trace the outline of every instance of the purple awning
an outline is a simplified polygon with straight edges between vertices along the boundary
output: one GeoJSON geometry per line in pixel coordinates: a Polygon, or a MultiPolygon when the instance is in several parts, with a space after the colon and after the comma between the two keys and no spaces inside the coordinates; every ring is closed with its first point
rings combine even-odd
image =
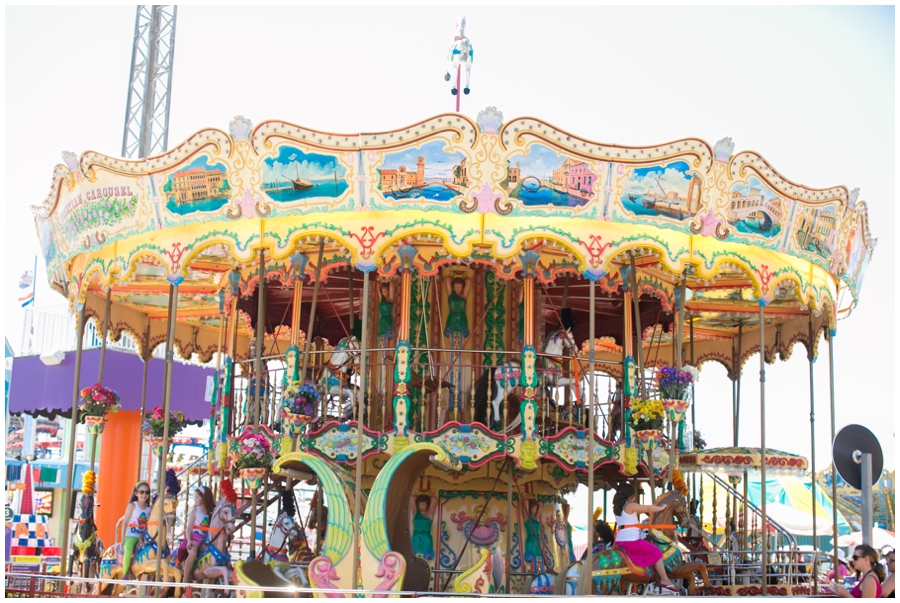
{"type": "MultiPolygon", "coordinates": [[[[50,417],[60,414],[70,415],[74,380],[75,352],[67,352],[62,364],[46,366],[37,355],[14,358],[9,391],[9,413],[25,412],[50,417]]],[[[210,417],[210,404],[204,400],[207,386],[207,378],[213,379],[215,373],[213,369],[177,363],[172,364],[172,383],[171,410],[181,410],[189,421],[200,421],[210,417]]],[[[123,410],[140,410],[143,372],[143,363],[139,356],[107,349],[103,385],[116,391],[120,397],[123,410]]],[[[151,359],[148,372],[146,410],[163,405],[163,381],[165,362],[160,359],[151,359]]],[[[100,349],[83,351],[80,389],[96,383],[99,369],[100,349]]]]}

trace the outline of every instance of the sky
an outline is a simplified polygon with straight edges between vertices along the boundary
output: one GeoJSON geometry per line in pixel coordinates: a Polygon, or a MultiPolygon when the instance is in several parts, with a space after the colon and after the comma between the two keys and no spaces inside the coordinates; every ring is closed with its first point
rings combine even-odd
{"type": "MultiPolygon", "coordinates": [[[[786,178],[818,189],[845,184],[867,202],[872,233],[879,241],[855,311],[838,325],[835,349],[836,426],[862,423],[879,437],[889,469],[895,466],[895,150],[895,17],[893,7],[640,7],[490,8],[465,9],[474,56],[470,95],[462,97],[462,112],[474,118],[485,106],[496,106],[506,118],[533,116],[592,141],[648,146],[693,136],[711,143],[731,135],[738,150],[757,150],[786,178]]],[[[459,8],[430,7],[180,7],[178,11],[169,137],[170,148],[207,126],[226,130],[232,117],[241,114],[255,123],[277,118],[322,131],[350,133],[396,129],[455,108],[444,75],[459,8]]],[[[16,302],[18,275],[31,268],[39,246],[30,207],[43,201],[62,151],[95,151],[116,156],[121,148],[135,14],[134,6],[117,7],[6,7],[5,190],[4,332],[16,351],[21,347],[23,312],[16,302]]],[[[769,447],[810,456],[810,371],[801,345],[789,360],[766,367],[766,442],[769,447]]],[[[705,365],[697,389],[697,424],[710,446],[731,446],[731,386],[721,365],[705,365]]],[[[830,464],[828,347],[823,343],[814,371],[816,465],[820,469],[830,464]]],[[[758,359],[750,359],[743,376],[739,443],[748,446],[760,445],[758,359]]],[[[37,307],[64,304],[62,296],[51,291],[39,261],[37,307]]]]}

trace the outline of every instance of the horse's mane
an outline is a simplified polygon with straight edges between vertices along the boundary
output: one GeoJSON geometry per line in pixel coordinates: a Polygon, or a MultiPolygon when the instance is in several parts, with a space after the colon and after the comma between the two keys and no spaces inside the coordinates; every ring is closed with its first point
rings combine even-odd
{"type": "Polygon", "coordinates": [[[151,505],[148,519],[147,534],[151,539],[156,540],[158,533],[159,506],[164,504],[164,500],[169,497],[166,495],[161,496],[157,496],[153,504],[151,505]]]}
{"type": "MultiPolygon", "coordinates": [[[[654,501],[654,505],[667,505],[665,510],[660,512],[655,512],[650,515],[649,522],[652,525],[668,525],[675,524],[675,500],[681,494],[673,489],[662,494],[654,501]]],[[[661,534],[673,541],[675,540],[675,530],[669,529],[654,529],[653,531],[661,534]]]]}
{"type": "Polygon", "coordinates": [[[79,527],[79,534],[83,542],[86,541],[96,529],[93,514],[93,495],[85,495],[82,499],[82,504],[81,523],[79,527]]]}
{"type": "Polygon", "coordinates": [[[478,379],[475,384],[474,407],[474,415],[473,422],[485,424],[487,417],[487,406],[494,396],[496,385],[493,378],[494,369],[486,369],[478,379]]]}

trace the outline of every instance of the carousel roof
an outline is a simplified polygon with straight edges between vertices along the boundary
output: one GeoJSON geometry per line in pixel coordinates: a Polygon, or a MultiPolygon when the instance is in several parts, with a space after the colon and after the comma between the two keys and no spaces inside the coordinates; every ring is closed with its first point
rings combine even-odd
{"type": "MultiPolygon", "coordinates": [[[[690,138],[643,147],[596,143],[528,117],[506,121],[492,108],[475,119],[447,113],[389,132],[341,134],[321,132],[277,120],[255,125],[235,117],[228,130],[203,129],[163,155],[137,160],[120,159],[93,152],[64,155],[65,164],[55,167],[50,195],[33,210],[51,285],[96,319],[104,314],[106,293],[109,289],[113,333],[130,332],[144,352],[164,341],[170,284],[178,284],[176,341],[207,359],[215,349],[227,300],[238,294],[240,338],[236,357],[244,356],[256,319],[261,248],[265,250],[267,348],[285,350],[289,337],[293,282],[311,283],[317,272],[323,284],[313,333],[335,341],[346,334],[349,309],[359,312],[363,271],[388,279],[397,273],[403,260],[401,248],[415,248],[411,261],[418,275],[429,281],[455,270],[490,272],[498,282],[516,280],[530,256],[544,301],[539,310],[548,331],[556,328],[562,300],[576,312],[576,341],[588,338],[588,279],[598,281],[598,335],[622,343],[622,290],[634,257],[648,363],[670,364],[674,339],[673,316],[679,284],[687,288],[685,338],[693,331],[694,363],[721,361],[733,377],[758,347],[759,306],[765,306],[767,360],[789,356],[794,343],[812,344],[855,304],[876,241],[870,235],[865,203],[845,187],[813,188],[791,182],[754,151],[736,152],[729,138],[714,144],[690,138]],[[731,359],[732,341],[741,340],[737,362],[731,359]]],[[[312,299],[312,287],[303,287],[302,300],[312,299]]]]}

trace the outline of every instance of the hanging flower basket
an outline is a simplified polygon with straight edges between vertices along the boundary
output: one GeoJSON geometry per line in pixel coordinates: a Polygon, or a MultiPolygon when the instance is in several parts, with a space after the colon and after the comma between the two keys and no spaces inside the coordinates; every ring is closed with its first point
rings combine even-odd
{"type": "MultiPolygon", "coordinates": [[[[152,438],[163,438],[165,431],[166,417],[163,408],[157,406],[146,416],[142,426],[142,432],[145,437],[152,438]]],[[[183,413],[179,411],[169,412],[169,435],[170,439],[181,432],[186,427],[187,422],[183,413]]]]}
{"type": "Polygon", "coordinates": [[[686,412],[690,405],[687,401],[680,399],[663,399],[661,402],[666,414],[667,419],[671,422],[678,423],[682,421],[686,412]]]}
{"type": "Polygon", "coordinates": [[[84,421],[87,426],[88,433],[93,436],[98,436],[103,433],[105,426],[108,421],[108,417],[106,415],[98,416],[89,415],[84,417],[84,421]]]}
{"type": "Polygon", "coordinates": [[[267,472],[267,468],[248,468],[239,470],[239,474],[243,480],[246,488],[253,490],[259,489],[267,472]]]}
{"type": "Polygon", "coordinates": [[[149,440],[152,452],[158,457],[162,457],[163,451],[164,437],[150,437],[149,440]]]}
{"type": "Polygon", "coordinates": [[[658,429],[649,429],[647,430],[638,430],[634,432],[634,436],[641,444],[642,449],[648,452],[657,449],[662,439],[662,431],[658,429]]]}
{"type": "Polygon", "coordinates": [[[103,387],[98,383],[95,384],[80,391],[79,409],[80,422],[86,422],[88,417],[95,417],[104,418],[110,412],[115,412],[121,407],[119,395],[113,390],[103,387]]]}
{"type": "Polygon", "coordinates": [[[284,432],[292,437],[301,433],[305,425],[312,421],[314,417],[309,415],[292,413],[285,409],[282,409],[281,413],[284,426],[284,432]]]}

